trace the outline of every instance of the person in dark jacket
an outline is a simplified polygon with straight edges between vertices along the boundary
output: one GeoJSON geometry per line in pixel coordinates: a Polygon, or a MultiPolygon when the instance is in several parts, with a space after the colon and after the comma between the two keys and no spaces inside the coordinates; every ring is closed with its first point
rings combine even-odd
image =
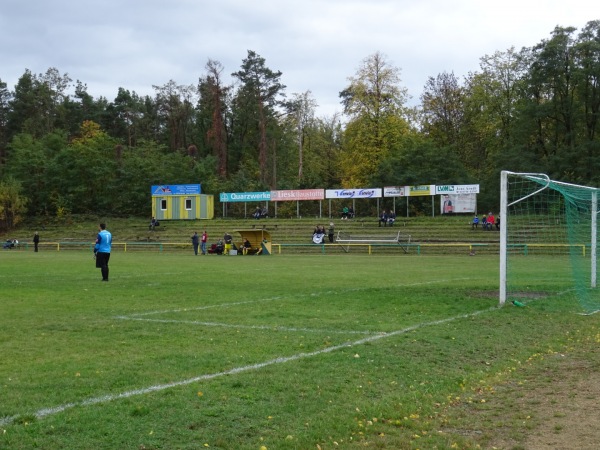
{"type": "Polygon", "coordinates": [[[39,237],[39,233],[37,232],[36,231],[33,238],[34,248],[34,252],[38,252],[38,247],[40,239],[39,237]]]}
{"type": "Polygon", "coordinates": [[[194,232],[193,236],[191,238],[195,255],[197,256],[198,255],[199,239],[197,232],[194,232]]]}

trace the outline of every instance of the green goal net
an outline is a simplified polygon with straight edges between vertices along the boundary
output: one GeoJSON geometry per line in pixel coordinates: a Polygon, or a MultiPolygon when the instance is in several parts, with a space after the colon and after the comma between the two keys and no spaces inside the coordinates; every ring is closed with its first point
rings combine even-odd
{"type": "Polygon", "coordinates": [[[546,174],[517,173],[502,171],[501,176],[501,203],[500,212],[501,220],[500,253],[500,305],[510,302],[519,306],[537,300],[551,302],[555,305],[570,305],[580,312],[590,314],[600,310],[600,293],[596,286],[597,274],[596,256],[597,252],[597,219],[598,211],[597,200],[599,189],[551,180],[546,174]]]}

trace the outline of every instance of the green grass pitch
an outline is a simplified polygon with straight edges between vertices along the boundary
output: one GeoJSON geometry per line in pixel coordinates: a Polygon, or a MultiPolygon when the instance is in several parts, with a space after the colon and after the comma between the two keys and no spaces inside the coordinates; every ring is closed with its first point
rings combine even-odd
{"type": "Polygon", "coordinates": [[[453,402],[475,399],[498,379],[512,376],[519,366],[597,333],[598,318],[567,313],[575,306],[561,298],[532,300],[525,308],[497,308],[498,258],[491,256],[385,256],[351,255],[200,256],[184,253],[113,253],[109,283],[102,283],[91,254],[83,251],[3,252],[0,258],[0,448],[189,449],[205,448],[268,449],[351,448],[438,448],[469,445],[469,436],[453,435],[446,415],[453,402]]]}

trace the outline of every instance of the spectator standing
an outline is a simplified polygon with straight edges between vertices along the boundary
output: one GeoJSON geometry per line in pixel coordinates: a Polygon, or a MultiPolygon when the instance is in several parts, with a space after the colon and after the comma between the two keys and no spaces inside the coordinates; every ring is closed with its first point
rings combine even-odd
{"type": "Polygon", "coordinates": [[[227,232],[226,231],[223,238],[224,244],[224,250],[223,254],[228,255],[229,255],[230,251],[232,247],[232,236],[227,232]]]}
{"type": "Polygon", "coordinates": [[[328,232],[328,238],[330,243],[334,243],[334,236],[335,232],[334,228],[334,224],[332,221],[329,225],[328,232]]]}
{"type": "Polygon", "coordinates": [[[39,234],[37,231],[34,234],[33,240],[34,246],[34,252],[38,252],[38,246],[40,241],[39,234]]]}
{"type": "Polygon", "coordinates": [[[109,268],[108,266],[111,252],[112,242],[112,234],[106,229],[106,225],[103,223],[99,223],[99,232],[96,239],[94,250],[96,257],[96,268],[101,268],[102,280],[103,281],[109,282],[109,268]]]}
{"type": "Polygon", "coordinates": [[[193,246],[195,256],[197,256],[198,255],[199,239],[197,232],[194,232],[193,236],[191,238],[193,246]]]}
{"type": "Polygon", "coordinates": [[[479,219],[477,215],[475,215],[472,221],[472,229],[474,229],[478,228],[479,223],[479,219]]]}
{"type": "Polygon", "coordinates": [[[206,230],[204,230],[201,237],[201,251],[202,255],[206,255],[207,248],[206,248],[208,236],[206,230]]]}

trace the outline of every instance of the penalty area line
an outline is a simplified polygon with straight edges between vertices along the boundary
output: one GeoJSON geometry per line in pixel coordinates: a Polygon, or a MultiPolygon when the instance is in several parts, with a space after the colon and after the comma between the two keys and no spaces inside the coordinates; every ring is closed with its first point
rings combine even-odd
{"type": "MultiPolygon", "coordinates": [[[[369,336],[352,342],[348,342],[338,345],[311,352],[297,354],[285,357],[280,357],[260,363],[238,367],[226,371],[203,375],[171,383],[155,385],[149,387],[96,397],[38,410],[33,415],[38,419],[57,414],[76,407],[89,406],[161,391],[172,388],[184,386],[195,383],[214,379],[229,375],[234,375],[246,372],[253,371],[278,364],[282,364],[329,353],[342,349],[360,345],[386,338],[400,335],[426,327],[444,324],[457,320],[473,317],[483,313],[498,310],[494,307],[439,320],[421,323],[388,333],[369,336]]],[[[17,415],[13,416],[0,418],[0,426],[5,426],[11,424],[20,417],[17,415]]]]}
{"type": "Polygon", "coordinates": [[[371,335],[382,332],[361,331],[347,330],[349,331],[304,328],[280,326],[276,325],[271,326],[263,325],[241,325],[216,322],[210,322],[168,319],[149,319],[137,317],[125,316],[116,316],[115,319],[162,323],[166,323],[190,325],[197,325],[209,327],[217,327],[239,329],[261,330],[276,331],[302,332],[311,333],[338,334],[352,334],[371,335]]]}
{"type": "MultiPolygon", "coordinates": [[[[331,290],[314,292],[291,296],[279,296],[255,299],[253,300],[241,300],[233,302],[207,305],[166,310],[159,310],[134,313],[127,316],[119,316],[119,318],[130,318],[171,313],[178,313],[196,311],[219,308],[227,308],[235,306],[245,305],[264,302],[299,300],[305,298],[310,298],[319,297],[325,295],[338,295],[350,293],[362,292],[373,289],[373,287],[361,287],[359,288],[350,288],[339,290],[331,290]]],[[[469,277],[467,278],[460,278],[451,280],[447,279],[430,280],[425,282],[411,283],[400,283],[389,287],[393,288],[402,287],[415,287],[434,284],[478,279],[469,277]]]]}

